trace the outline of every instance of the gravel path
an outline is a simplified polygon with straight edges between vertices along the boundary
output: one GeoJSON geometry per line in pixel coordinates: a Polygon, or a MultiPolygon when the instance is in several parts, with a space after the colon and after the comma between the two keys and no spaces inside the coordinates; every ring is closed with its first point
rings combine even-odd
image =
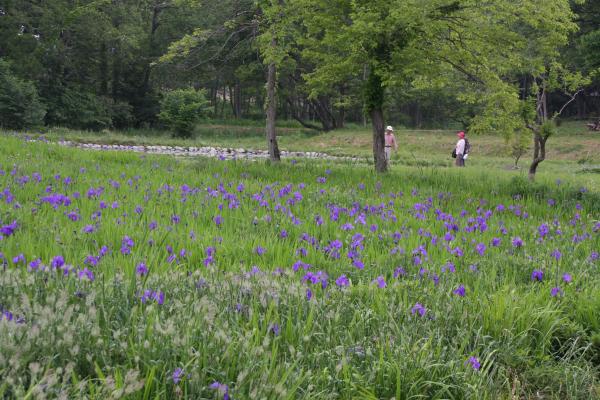
{"type": "MultiPolygon", "coordinates": [[[[242,159],[249,160],[266,159],[270,156],[267,151],[259,150],[248,150],[240,148],[194,147],[169,146],[153,145],[120,145],[116,144],[108,145],[100,144],[80,143],[68,141],[58,141],[59,145],[97,151],[107,150],[114,151],[126,151],[142,153],[193,157],[197,156],[202,157],[210,157],[224,159],[242,159]]],[[[342,161],[361,162],[362,159],[355,157],[345,157],[333,156],[325,153],[313,152],[299,152],[281,151],[282,158],[297,158],[316,159],[337,160],[342,161]]]]}

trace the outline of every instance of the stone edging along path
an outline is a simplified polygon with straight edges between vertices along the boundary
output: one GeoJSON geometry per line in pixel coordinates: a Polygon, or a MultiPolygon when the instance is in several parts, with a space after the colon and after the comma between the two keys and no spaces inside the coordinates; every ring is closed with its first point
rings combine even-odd
{"type": "MultiPolygon", "coordinates": [[[[209,157],[232,160],[250,160],[267,159],[269,155],[268,151],[260,150],[250,150],[239,148],[197,147],[166,146],[158,145],[125,145],[113,144],[109,145],[103,144],[81,143],[69,141],[57,141],[59,145],[89,150],[104,151],[126,151],[151,154],[180,156],[195,157],[209,157]]],[[[360,162],[365,160],[358,157],[349,157],[333,156],[325,153],[313,152],[301,152],[281,151],[282,158],[295,158],[320,159],[341,161],[360,162]]]]}

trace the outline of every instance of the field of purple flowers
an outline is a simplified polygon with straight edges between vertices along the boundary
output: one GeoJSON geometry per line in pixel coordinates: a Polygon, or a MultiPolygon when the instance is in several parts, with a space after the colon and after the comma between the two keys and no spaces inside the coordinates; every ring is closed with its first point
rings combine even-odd
{"type": "Polygon", "coordinates": [[[600,399],[600,194],[567,182],[533,183],[478,171],[404,169],[378,177],[365,167],[292,160],[278,165],[202,159],[188,160],[123,153],[96,153],[10,138],[0,139],[0,398],[260,399],[329,399],[498,398],[600,399]]]}

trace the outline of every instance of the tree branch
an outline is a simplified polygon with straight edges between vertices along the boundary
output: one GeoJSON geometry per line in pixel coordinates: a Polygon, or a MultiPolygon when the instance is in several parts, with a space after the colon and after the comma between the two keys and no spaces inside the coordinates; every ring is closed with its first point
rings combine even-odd
{"type": "Polygon", "coordinates": [[[580,89],[572,95],[569,97],[571,97],[570,100],[565,103],[559,111],[559,112],[555,114],[552,118],[552,120],[556,119],[557,117],[561,115],[564,110],[576,99],[577,95],[583,91],[585,89],[580,89]]]}

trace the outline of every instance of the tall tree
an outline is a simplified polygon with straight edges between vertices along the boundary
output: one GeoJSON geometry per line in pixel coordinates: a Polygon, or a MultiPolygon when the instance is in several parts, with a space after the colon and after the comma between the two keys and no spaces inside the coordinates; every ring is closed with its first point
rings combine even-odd
{"type": "Polygon", "coordinates": [[[458,72],[466,79],[480,85],[493,87],[507,70],[521,62],[522,58],[515,57],[515,50],[526,45],[518,29],[521,24],[539,22],[559,30],[564,30],[563,25],[572,23],[567,0],[556,0],[550,8],[544,0],[524,0],[516,13],[514,2],[507,0],[488,2],[473,0],[452,1],[446,0],[342,0],[331,2],[316,0],[290,0],[288,6],[295,10],[296,21],[303,27],[299,41],[305,49],[304,55],[316,65],[316,70],[305,77],[312,86],[312,95],[316,96],[333,85],[350,77],[361,76],[366,68],[368,72],[363,96],[366,110],[370,116],[373,129],[373,148],[375,168],[379,173],[388,170],[384,154],[384,107],[387,90],[391,87],[427,80],[447,82],[456,77],[453,71],[458,72]],[[553,11],[539,13],[541,9],[550,9],[553,11]]]}

